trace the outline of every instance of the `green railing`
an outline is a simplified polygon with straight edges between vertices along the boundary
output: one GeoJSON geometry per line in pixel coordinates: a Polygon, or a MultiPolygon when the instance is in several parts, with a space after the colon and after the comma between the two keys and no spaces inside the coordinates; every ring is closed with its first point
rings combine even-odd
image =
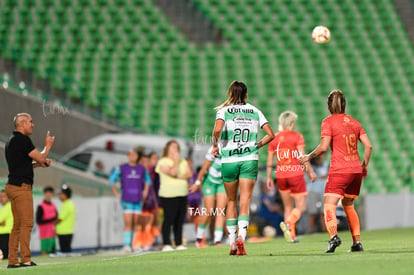
{"type": "Polygon", "coordinates": [[[0,41],[0,52],[5,59],[12,61],[18,61],[10,63],[9,77],[10,87],[16,88],[21,92],[25,91],[34,94],[41,95],[45,99],[49,99],[52,93],[52,82],[60,83],[63,85],[58,85],[62,95],[61,100],[66,101],[70,100],[66,91],[71,87],[78,90],[79,99],[82,103],[85,96],[85,90],[81,84],[74,79],[64,75],[52,67],[48,67],[42,72],[35,73],[35,67],[33,63],[33,57],[1,40],[0,41]],[[27,76],[24,80],[24,86],[20,85],[14,81],[19,63],[24,65],[27,72],[27,76]],[[41,90],[33,88],[34,84],[34,78],[36,77],[46,80],[41,90]]]}
{"type": "Polygon", "coordinates": [[[29,94],[41,99],[57,101],[63,106],[67,107],[72,110],[76,110],[98,120],[107,122],[115,125],[122,129],[133,131],[146,132],[154,134],[166,134],[170,136],[179,136],[174,129],[165,129],[155,124],[151,124],[148,129],[141,129],[137,127],[131,127],[123,125],[119,123],[121,111],[125,108],[123,104],[116,107],[117,111],[115,117],[109,117],[103,113],[104,105],[108,103],[106,100],[99,100],[99,104],[96,108],[92,108],[85,102],[86,92],[85,87],[79,82],[71,77],[63,74],[55,68],[51,67],[45,68],[44,72],[36,72],[32,57],[25,53],[25,52],[10,45],[4,41],[0,40],[0,54],[7,60],[11,61],[6,72],[0,76],[0,83],[7,83],[7,88],[12,88],[22,94],[29,94]],[[24,81],[17,81],[17,69],[20,68],[19,63],[26,64],[21,70],[26,70],[24,81]],[[34,87],[35,79],[41,79],[43,83],[40,87],[34,87]],[[77,96],[71,96],[68,90],[70,90],[77,96]]]}

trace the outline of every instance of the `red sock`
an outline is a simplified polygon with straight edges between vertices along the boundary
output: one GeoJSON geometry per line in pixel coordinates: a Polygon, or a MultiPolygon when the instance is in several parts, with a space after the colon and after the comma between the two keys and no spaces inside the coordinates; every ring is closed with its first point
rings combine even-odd
{"type": "Polygon", "coordinates": [[[347,217],[348,224],[350,229],[353,240],[354,243],[360,241],[360,225],[358,215],[355,209],[353,204],[351,205],[343,205],[344,210],[347,217]]]}
{"type": "Polygon", "coordinates": [[[331,239],[334,235],[337,235],[337,224],[336,211],[337,205],[324,203],[324,215],[326,227],[327,230],[330,235],[331,239]]]}

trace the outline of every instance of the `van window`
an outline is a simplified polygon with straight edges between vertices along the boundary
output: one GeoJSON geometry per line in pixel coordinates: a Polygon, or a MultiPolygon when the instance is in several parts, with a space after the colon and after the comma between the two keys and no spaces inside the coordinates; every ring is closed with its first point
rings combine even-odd
{"type": "Polygon", "coordinates": [[[81,153],[74,156],[66,162],[64,163],[67,165],[81,170],[86,171],[88,168],[89,163],[92,156],[92,154],[90,153],[81,153]]]}

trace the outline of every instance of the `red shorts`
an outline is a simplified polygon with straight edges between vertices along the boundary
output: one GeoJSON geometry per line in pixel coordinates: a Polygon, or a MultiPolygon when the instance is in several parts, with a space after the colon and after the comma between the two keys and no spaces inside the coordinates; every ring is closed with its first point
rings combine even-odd
{"type": "Polygon", "coordinates": [[[334,196],[338,197],[342,199],[343,197],[356,199],[359,195],[362,182],[362,173],[348,173],[340,174],[332,173],[334,174],[329,174],[327,182],[325,189],[325,196],[334,196]]]}
{"type": "Polygon", "coordinates": [[[290,192],[292,196],[305,195],[307,195],[306,182],[303,175],[293,177],[285,178],[278,178],[276,179],[276,183],[277,187],[280,192],[290,192]]]}

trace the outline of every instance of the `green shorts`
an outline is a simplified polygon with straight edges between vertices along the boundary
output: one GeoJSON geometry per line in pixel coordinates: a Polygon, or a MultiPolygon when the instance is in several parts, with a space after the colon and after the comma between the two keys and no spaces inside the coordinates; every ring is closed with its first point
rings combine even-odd
{"type": "Polygon", "coordinates": [[[218,193],[221,193],[226,194],[223,182],[222,182],[218,184],[211,181],[207,178],[206,179],[203,183],[202,192],[204,196],[214,196],[218,193]]]}
{"type": "Polygon", "coordinates": [[[41,252],[49,253],[56,253],[56,241],[54,237],[50,238],[42,239],[41,242],[41,252]]]}
{"type": "Polygon", "coordinates": [[[237,180],[241,178],[255,180],[257,179],[258,171],[258,161],[256,160],[249,160],[251,161],[246,161],[231,163],[222,163],[222,176],[224,181],[227,182],[232,182],[237,180]]]}

